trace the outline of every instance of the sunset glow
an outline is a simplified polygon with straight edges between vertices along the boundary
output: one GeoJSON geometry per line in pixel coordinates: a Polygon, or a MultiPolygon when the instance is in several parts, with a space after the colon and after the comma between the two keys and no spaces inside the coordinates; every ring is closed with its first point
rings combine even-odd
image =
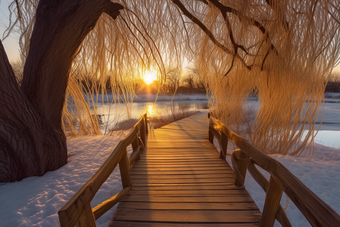
{"type": "Polygon", "coordinates": [[[152,83],[156,80],[157,80],[157,72],[155,71],[147,71],[144,73],[144,77],[143,78],[146,84],[148,85],[152,83]]]}

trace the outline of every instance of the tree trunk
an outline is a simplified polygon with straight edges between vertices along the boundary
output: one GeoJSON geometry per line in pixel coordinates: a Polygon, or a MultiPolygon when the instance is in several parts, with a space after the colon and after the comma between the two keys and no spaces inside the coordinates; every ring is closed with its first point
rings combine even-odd
{"type": "Polygon", "coordinates": [[[0,182],[6,182],[20,180],[29,176],[39,176],[50,170],[54,170],[65,164],[67,160],[66,138],[64,134],[54,128],[50,122],[35,108],[31,104],[19,86],[15,79],[14,73],[3,48],[2,43],[0,43],[0,76],[1,80],[0,87],[0,175],[0,182]]]}
{"type": "Polygon", "coordinates": [[[19,180],[29,176],[40,176],[49,171],[56,169],[67,163],[67,155],[66,138],[61,126],[61,119],[70,67],[78,49],[81,43],[90,30],[94,27],[98,19],[103,12],[108,13],[114,20],[119,14],[119,10],[123,8],[120,4],[112,3],[108,0],[95,1],[85,0],[71,1],[67,0],[59,1],[41,0],[38,5],[35,26],[30,42],[30,48],[25,66],[22,87],[19,87],[1,42],[0,43],[0,150],[0,182],[9,182],[19,180]]]}

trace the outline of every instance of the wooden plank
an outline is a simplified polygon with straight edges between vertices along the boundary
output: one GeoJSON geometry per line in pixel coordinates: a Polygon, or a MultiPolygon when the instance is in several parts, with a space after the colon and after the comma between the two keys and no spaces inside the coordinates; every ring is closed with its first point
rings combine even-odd
{"type": "Polygon", "coordinates": [[[142,158],[138,163],[160,163],[158,164],[165,163],[163,164],[170,163],[176,163],[180,164],[191,163],[203,163],[220,164],[224,164],[226,166],[230,167],[228,163],[225,162],[223,163],[223,160],[218,160],[216,156],[214,159],[193,159],[195,160],[189,159],[183,160],[179,158],[179,159],[170,160],[168,159],[155,159],[157,160],[151,159],[146,159],[142,158]]]}
{"type": "Polygon", "coordinates": [[[159,191],[154,190],[150,190],[148,191],[133,191],[134,196],[135,195],[149,195],[176,196],[208,196],[212,195],[217,196],[234,195],[239,196],[248,195],[247,191],[243,190],[179,190],[175,191],[169,190],[171,191],[161,190],[157,190],[159,191]]]}
{"type": "Polygon", "coordinates": [[[133,169],[130,173],[131,177],[133,175],[142,175],[146,174],[155,175],[155,174],[160,175],[166,175],[171,174],[169,175],[175,174],[179,175],[196,174],[223,174],[227,173],[229,174],[233,174],[232,170],[218,170],[220,169],[214,170],[206,170],[208,171],[200,170],[194,170],[196,169],[188,170],[155,170],[147,169],[149,170],[142,169],[138,170],[134,170],[134,167],[133,169]]]}
{"type": "Polygon", "coordinates": [[[222,163],[203,163],[205,162],[199,163],[192,162],[184,163],[177,163],[177,165],[174,161],[174,163],[136,163],[135,167],[136,166],[145,167],[149,166],[152,167],[163,167],[167,166],[172,167],[178,166],[179,167],[192,166],[190,167],[197,166],[197,167],[204,166],[208,166],[215,167],[220,166],[229,167],[222,163]]]}
{"type": "MultiPolygon", "coordinates": [[[[193,161],[189,160],[184,161],[178,160],[145,160],[141,159],[143,160],[139,160],[136,164],[172,164],[204,164],[202,163],[211,164],[221,164],[221,161],[224,162],[221,160],[217,161],[218,160],[197,160],[193,161]]],[[[231,167],[226,163],[222,163],[225,166],[229,168],[231,167]]]]}
{"type": "Polygon", "coordinates": [[[258,223],[207,223],[203,223],[205,224],[198,223],[192,224],[194,223],[172,223],[152,222],[139,222],[119,221],[111,221],[109,225],[109,227],[258,227],[258,223]]]}
{"type": "Polygon", "coordinates": [[[194,178],[196,179],[215,178],[234,178],[234,175],[232,174],[198,174],[194,175],[190,174],[184,175],[185,174],[179,175],[175,174],[169,175],[171,174],[165,175],[161,175],[157,174],[151,175],[153,174],[147,174],[141,175],[141,174],[139,175],[131,175],[131,179],[137,179],[135,180],[142,179],[190,179],[194,178]]]}
{"type": "Polygon", "coordinates": [[[155,152],[151,152],[149,153],[142,153],[141,156],[144,160],[144,157],[149,156],[163,156],[172,157],[170,156],[177,157],[185,157],[183,156],[190,157],[195,157],[199,156],[204,157],[214,157],[218,156],[218,153],[208,153],[192,152],[184,152],[179,154],[179,153],[172,152],[168,152],[163,154],[164,153],[155,152]]]}
{"type": "Polygon", "coordinates": [[[197,167],[193,168],[189,167],[175,167],[177,166],[171,167],[163,167],[151,168],[153,167],[141,168],[143,167],[137,168],[135,165],[133,169],[136,171],[171,171],[178,171],[193,170],[229,170],[229,168],[227,167],[222,166],[206,167],[197,167]]]}
{"type": "Polygon", "coordinates": [[[173,190],[238,190],[241,188],[236,186],[235,185],[230,183],[231,184],[219,185],[198,185],[200,186],[194,185],[177,185],[173,186],[169,185],[157,186],[143,186],[145,187],[139,186],[134,186],[132,189],[132,191],[139,191],[158,190],[168,190],[166,191],[173,190]]]}
{"type": "MultiPolygon", "coordinates": [[[[229,185],[234,182],[217,182],[219,183],[213,182],[209,182],[201,183],[203,182],[193,183],[188,183],[184,184],[180,183],[161,183],[153,184],[146,182],[142,183],[134,183],[133,185],[136,187],[143,187],[148,186],[146,187],[155,186],[194,186],[198,187],[203,186],[209,186],[213,185],[222,186],[229,185]]],[[[242,188],[241,186],[240,188],[242,188]]]]}
{"type": "Polygon", "coordinates": [[[151,196],[133,195],[127,196],[123,199],[120,201],[141,202],[164,202],[179,203],[183,203],[187,202],[191,203],[195,203],[199,202],[204,203],[211,203],[209,202],[218,203],[227,203],[231,202],[235,203],[239,202],[244,203],[250,202],[254,202],[250,196],[248,195],[238,196],[230,195],[229,197],[227,193],[226,195],[222,196],[212,196],[214,195],[209,196],[201,197],[203,196],[182,197],[172,197],[162,196],[164,197],[156,196],[151,196]]]}
{"type": "Polygon", "coordinates": [[[145,183],[151,184],[168,183],[184,184],[189,183],[203,183],[208,182],[212,183],[225,182],[233,182],[234,180],[234,178],[223,178],[205,179],[197,179],[194,178],[190,179],[134,179],[132,180],[132,184],[136,184],[145,183]]]}
{"type": "Polygon", "coordinates": [[[113,220],[117,220],[150,221],[173,222],[190,222],[194,223],[207,222],[230,222],[234,223],[237,222],[241,223],[254,222],[258,222],[261,215],[259,211],[250,210],[234,211],[225,211],[213,210],[215,211],[207,210],[188,210],[184,212],[180,210],[146,210],[124,209],[117,209],[114,215],[113,220]]]}
{"type": "Polygon", "coordinates": [[[258,207],[253,203],[159,203],[139,202],[120,202],[118,208],[140,209],[149,210],[258,210],[258,207]]]}
{"type": "Polygon", "coordinates": [[[191,163],[185,164],[151,164],[146,164],[136,163],[135,166],[137,168],[154,168],[171,167],[225,167],[225,165],[221,164],[203,164],[205,163],[199,164],[189,164],[191,163]]]}

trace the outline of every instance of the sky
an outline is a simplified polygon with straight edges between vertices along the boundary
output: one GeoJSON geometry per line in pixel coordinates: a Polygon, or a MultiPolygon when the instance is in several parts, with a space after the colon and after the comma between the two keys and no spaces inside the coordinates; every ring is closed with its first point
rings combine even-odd
{"type": "Polygon", "coordinates": [[[10,0],[0,0],[0,35],[1,41],[2,41],[6,52],[9,58],[10,62],[14,62],[18,60],[19,58],[19,46],[18,41],[19,35],[17,34],[12,33],[9,37],[4,40],[3,41],[3,36],[4,32],[8,26],[8,21],[9,13],[8,6],[10,2],[10,0]]]}
{"type": "MultiPolygon", "coordinates": [[[[0,0],[0,38],[3,43],[6,52],[8,56],[10,62],[15,62],[19,60],[19,46],[18,41],[19,35],[11,32],[10,36],[3,40],[3,36],[4,32],[8,26],[8,21],[9,13],[8,6],[11,1],[9,0],[0,0]]],[[[340,74],[340,64],[333,69],[334,72],[339,72],[340,74]]]]}

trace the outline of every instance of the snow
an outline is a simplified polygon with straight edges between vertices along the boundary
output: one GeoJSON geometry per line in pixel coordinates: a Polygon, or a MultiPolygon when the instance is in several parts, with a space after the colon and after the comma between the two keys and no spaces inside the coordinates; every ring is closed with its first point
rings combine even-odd
{"type": "MultiPolygon", "coordinates": [[[[13,227],[44,226],[59,226],[59,222],[57,212],[96,171],[111,153],[118,142],[125,137],[127,132],[116,132],[111,136],[93,136],[73,138],[68,138],[67,144],[70,156],[68,164],[57,170],[40,177],[30,177],[18,182],[0,184],[0,226],[13,227]]],[[[310,160],[296,157],[277,155],[270,155],[285,166],[318,196],[338,213],[340,213],[340,173],[340,145],[335,145],[338,137],[331,138],[330,135],[335,135],[335,132],[329,131],[324,133],[316,139],[316,143],[329,144],[335,148],[317,144],[314,148],[314,157],[310,160]],[[331,142],[325,143],[326,138],[330,138],[331,142]]],[[[100,189],[91,204],[93,208],[101,202],[113,196],[122,189],[119,168],[116,168],[112,174],[100,189]]],[[[336,103],[326,103],[324,121],[321,130],[335,130],[340,131],[340,105],[336,103]]],[[[263,209],[265,194],[260,186],[255,182],[248,172],[244,185],[259,208],[263,209]]],[[[293,203],[290,201],[286,213],[293,226],[310,226],[307,221],[293,203]]],[[[101,227],[107,226],[115,210],[115,207],[97,220],[97,225],[101,227]]],[[[282,208],[286,207],[287,200],[284,194],[281,201],[282,208]]],[[[260,169],[263,174],[269,179],[269,174],[260,169]]],[[[228,152],[232,152],[233,146],[228,146],[228,152]]],[[[275,226],[280,226],[277,222],[275,226]]],[[[230,157],[227,158],[230,163],[230,157]]]]}
{"type": "MultiPolygon", "coordinates": [[[[89,136],[85,137],[69,138],[67,142],[70,158],[66,165],[55,171],[51,171],[40,177],[28,177],[19,182],[9,183],[0,185],[0,226],[12,227],[49,226],[59,226],[59,221],[57,212],[75,193],[85,183],[86,183],[104,162],[111,153],[118,142],[125,137],[124,132],[117,133],[112,136],[89,136]]],[[[92,201],[91,205],[94,207],[114,195],[122,189],[119,168],[116,168],[109,178],[101,187],[92,201]]],[[[108,226],[109,222],[113,215],[114,210],[113,208],[96,221],[98,226],[108,226]]],[[[129,147],[128,151],[131,151],[131,147],[129,147]]]]}

